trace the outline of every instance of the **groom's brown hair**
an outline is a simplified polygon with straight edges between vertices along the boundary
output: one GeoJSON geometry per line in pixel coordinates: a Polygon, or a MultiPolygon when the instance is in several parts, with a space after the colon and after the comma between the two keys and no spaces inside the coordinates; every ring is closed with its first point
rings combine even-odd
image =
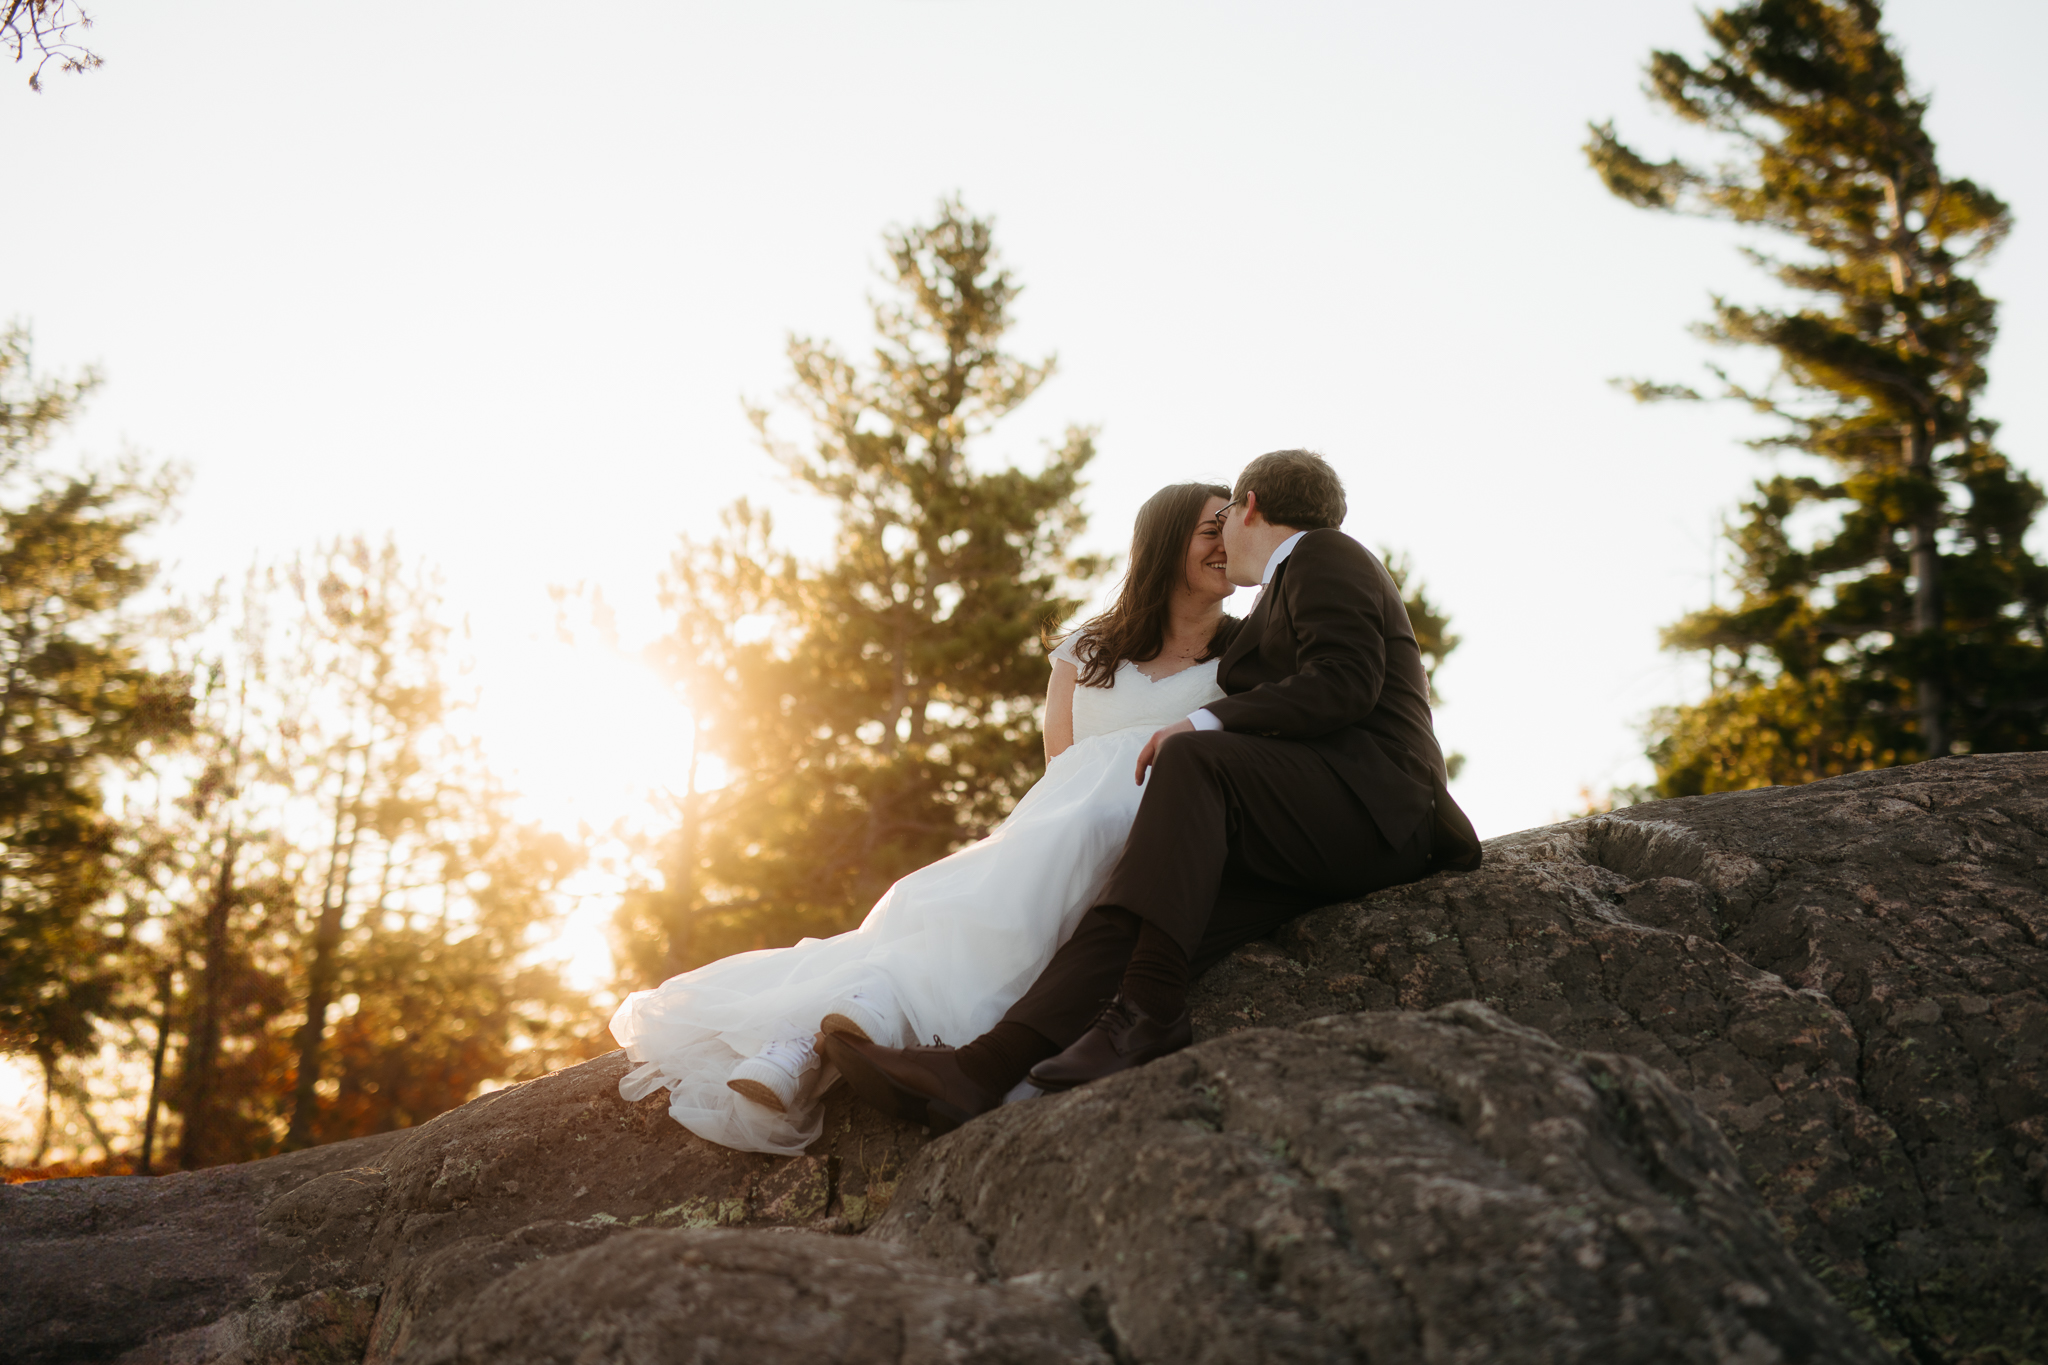
{"type": "Polygon", "coordinates": [[[1298,530],[1333,528],[1342,524],[1347,508],[1343,485],[1334,468],[1322,456],[1308,450],[1294,449],[1264,453],[1247,464],[1236,480],[1232,496],[1241,501],[1248,492],[1256,493],[1259,513],[1269,523],[1298,530]]]}

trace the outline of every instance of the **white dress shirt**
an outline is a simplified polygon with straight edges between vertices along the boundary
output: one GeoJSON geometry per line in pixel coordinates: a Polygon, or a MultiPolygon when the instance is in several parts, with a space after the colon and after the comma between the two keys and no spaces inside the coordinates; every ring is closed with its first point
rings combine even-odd
{"type": "MultiPolygon", "coordinates": [[[[1298,531],[1282,542],[1274,549],[1265,566],[1260,587],[1261,598],[1273,579],[1278,569],[1306,532],[1298,531]]],[[[1208,731],[1224,729],[1223,723],[1205,707],[1192,712],[1187,718],[1197,730],[1208,731]]]]}

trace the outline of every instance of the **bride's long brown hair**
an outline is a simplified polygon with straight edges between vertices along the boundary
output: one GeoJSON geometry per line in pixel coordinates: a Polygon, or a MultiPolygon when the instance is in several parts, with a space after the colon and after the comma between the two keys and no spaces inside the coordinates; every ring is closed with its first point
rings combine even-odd
{"type": "MultiPolygon", "coordinates": [[[[1210,498],[1230,499],[1232,490],[1220,485],[1192,482],[1170,485],[1153,494],[1139,509],[1135,522],[1129,567],[1114,605],[1077,628],[1075,652],[1082,661],[1081,685],[1109,687],[1122,661],[1146,662],[1159,656],[1165,643],[1174,592],[1184,583],[1187,548],[1210,498]]],[[[1225,614],[1199,661],[1219,656],[1240,622],[1225,614]]]]}

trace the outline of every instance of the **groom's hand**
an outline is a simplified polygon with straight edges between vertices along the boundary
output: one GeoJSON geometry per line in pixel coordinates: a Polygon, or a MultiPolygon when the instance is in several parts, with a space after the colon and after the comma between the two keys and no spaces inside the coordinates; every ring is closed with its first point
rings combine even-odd
{"type": "Polygon", "coordinates": [[[1155,732],[1146,743],[1137,760],[1135,780],[1137,784],[1142,785],[1160,747],[1165,739],[1175,735],[1193,732],[1196,728],[1190,720],[1183,719],[1155,732]]]}

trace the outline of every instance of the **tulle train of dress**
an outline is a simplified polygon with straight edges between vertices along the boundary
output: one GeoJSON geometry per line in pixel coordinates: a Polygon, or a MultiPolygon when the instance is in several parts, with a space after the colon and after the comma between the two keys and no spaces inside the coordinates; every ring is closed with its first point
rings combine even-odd
{"type": "Polygon", "coordinates": [[[1126,842],[1142,790],[1133,778],[1136,756],[1153,731],[1220,697],[1213,660],[1155,682],[1126,662],[1110,688],[1077,688],[1074,744],[1048,764],[1045,774],[992,835],[895,882],[857,928],[842,935],[728,957],[626,997],[610,1024],[634,1065],[619,1087],[629,1102],[669,1089],[671,1115],[694,1134],[731,1148],[777,1154],[799,1154],[822,1130],[817,1100],[833,1079],[829,1066],[813,1064],[785,1114],[742,1097],[727,1086],[735,1066],[772,1042],[814,1035],[824,1014],[862,986],[880,985],[896,1007],[898,1037],[875,1039],[898,1046],[934,1040],[963,1044],[990,1028],[1035,979],[1090,905],[1126,842]]]}

